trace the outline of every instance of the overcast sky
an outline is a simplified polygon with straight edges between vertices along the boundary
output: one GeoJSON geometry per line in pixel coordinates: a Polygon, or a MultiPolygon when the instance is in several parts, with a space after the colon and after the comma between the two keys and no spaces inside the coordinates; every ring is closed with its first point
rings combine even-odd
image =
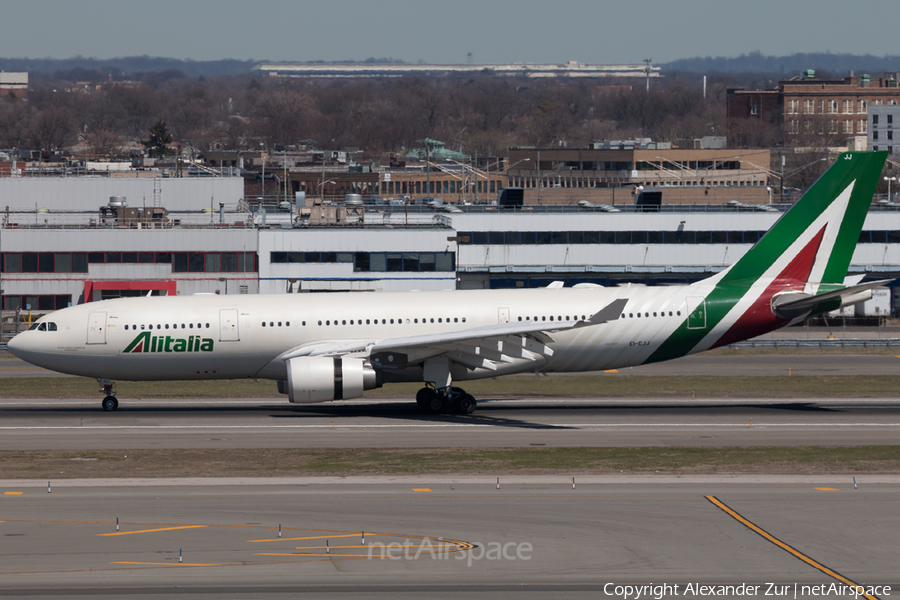
{"type": "Polygon", "coordinates": [[[694,56],[735,56],[757,50],[770,55],[825,51],[875,55],[900,54],[897,31],[900,26],[900,0],[626,0],[525,0],[505,1],[483,0],[315,0],[217,0],[213,2],[186,0],[45,0],[7,1],[0,5],[0,56],[7,58],[68,58],[76,56],[103,58],[144,55],[200,60],[223,59],[301,61],[363,60],[369,57],[394,57],[408,62],[465,63],[468,51],[476,64],[511,62],[557,63],[572,60],[595,64],[638,63],[651,56],[655,64],[694,56]]]}

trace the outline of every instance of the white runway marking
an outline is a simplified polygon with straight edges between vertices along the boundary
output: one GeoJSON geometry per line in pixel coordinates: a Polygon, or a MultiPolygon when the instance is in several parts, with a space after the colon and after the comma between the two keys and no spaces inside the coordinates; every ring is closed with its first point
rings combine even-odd
{"type": "MultiPolygon", "coordinates": [[[[442,423],[420,424],[388,424],[342,425],[320,424],[290,425],[120,425],[113,426],[101,425],[73,426],[0,426],[0,431],[51,430],[211,430],[284,429],[395,429],[466,428],[534,428],[561,427],[578,429],[597,428],[738,428],[751,429],[746,422],[741,423],[541,423],[537,424],[523,423],[502,423],[498,424],[484,423],[442,423]]],[[[877,423],[859,422],[857,423],[761,423],[752,425],[752,429],[781,427],[830,428],[876,427],[882,428],[900,427],[900,423],[877,423]]]]}

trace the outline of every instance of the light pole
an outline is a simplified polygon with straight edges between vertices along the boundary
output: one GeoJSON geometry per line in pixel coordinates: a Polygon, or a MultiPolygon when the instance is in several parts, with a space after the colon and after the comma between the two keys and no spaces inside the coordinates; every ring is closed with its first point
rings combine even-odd
{"type": "Polygon", "coordinates": [[[888,191],[887,198],[888,202],[891,202],[891,182],[897,180],[897,177],[891,176],[893,177],[883,177],[884,180],[888,182],[888,191]]]}

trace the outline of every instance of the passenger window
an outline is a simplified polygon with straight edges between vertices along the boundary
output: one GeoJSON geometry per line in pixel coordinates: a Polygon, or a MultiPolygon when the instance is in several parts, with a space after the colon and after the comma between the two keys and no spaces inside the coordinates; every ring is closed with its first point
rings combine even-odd
{"type": "Polygon", "coordinates": [[[269,322],[269,326],[272,327],[274,327],[274,322],[269,322]]]}
{"type": "Polygon", "coordinates": [[[208,328],[210,327],[210,324],[208,323],[205,324],[207,329],[208,328]]]}
{"type": "Polygon", "coordinates": [[[183,322],[181,325],[182,330],[183,328],[184,330],[186,326],[183,322]]]}
{"type": "Polygon", "coordinates": [[[169,324],[166,324],[165,327],[165,329],[169,329],[169,324]]]}
{"type": "Polygon", "coordinates": [[[432,323],[434,323],[434,318],[431,318],[430,321],[432,323]]]}
{"type": "Polygon", "coordinates": [[[463,324],[464,323],[466,322],[466,318],[464,316],[462,319],[463,324]]]}
{"type": "Polygon", "coordinates": [[[454,323],[457,323],[458,322],[458,318],[454,318],[454,323]]]}
{"type": "Polygon", "coordinates": [[[629,313],[629,318],[634,318],[634,317],[633,313],[629,313]]]}
{"type": "Polygon", "coordinates": [[[518,318],[519,323],[520,322],[522,321],[522,317],[520,315],[518,318]]]}
{"type": "Polygon", "coordinates": [[[125,325],[124,328],[127,331],[129,329],[129,325],[125,325]]]}
{"type": "Polygon", "coordinates": [[[288,320],[286,323],[285,321],[285,326],[288,327],[290,326],[290,322],[288,320]]]}
{"type": "Polygon", "coordinates": [[[677,311],[677,316],[681,316],[681,312],[679,311],[677,311]]]}
{"type": "Polygon", "coordinates": [[[386,319],[382,319],[382,325],[386,324],[386,319]]]}
{"type": "Polygon", "coordinates": [[[553,321],[554,319],[554,317],[552,316],[550,316],[550,321],[553,321]]]}
{"type": "Polygon", "coordinates": [[[394,319],[390,319],[390,324],[394,324],[394,319]]]}
{"type": "Polygon", "coordinates": [[[330,320],[326,320],[326,326],[330,326],[330,320]]]}
{"type": "Polygon", "coordinates": [[[264,322],[261,323],[262,327],[266,327],[266,323],[264,322]]]}
{"type": "Polygon", "coordinates": [[[418,323],[418,319],[416,317],[414,320],[414,323],[418,324],[416,323],[418,323]]]}
{"type": "Polygon", "coordinates": [[[282,322],[278,322],[278,326],[280,327],[282,326],[282,322]]]}
{"type": "Polygon", "coordinates": [[[366,319],[366,324],[369,325],[370,323],[370,319],[366,319]]]}
{"type": "Polygon", "coordinates": [[[189,328],[192,329],[193,329],[193,323],[191,323],[190,325],[189,323],[189,328]]]}
{"type": "Polygon", "coordinates": [[[655,311],[653,314],[653,317],[657,317],[657,313],[655,311]]]}
{"type": "Polygon", "coordinates": [[[342,320],[342,323],[340,324],[345,325],[347,324],[346,321],[347,320],[342,320]]]}
{"type": "Polygon", "coordinates": [[[543,321],[546,321],[546,316],[544,316],[540,319],[543,321]]]}
{"type": "Polygon", "coordinates": [[[320,319],[318,322],[319,327],[320,326],[322,325],[322,321],[320,319]]]}

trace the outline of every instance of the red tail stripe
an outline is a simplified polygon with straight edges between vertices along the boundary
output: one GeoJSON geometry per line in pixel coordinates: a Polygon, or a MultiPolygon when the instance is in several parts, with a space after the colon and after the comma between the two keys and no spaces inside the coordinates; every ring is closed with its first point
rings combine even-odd
{"type": "Polygon", "coordinates": [[[818,233],[794,258],[757,299],[749,309],[748,308],[712,347],[719,347],[762,334],[784,325],[785,321],[775,317],[770,308],[771,299],[777,293],[784,290],[807,282],[815,261],[827,224],[818,233]]]}

